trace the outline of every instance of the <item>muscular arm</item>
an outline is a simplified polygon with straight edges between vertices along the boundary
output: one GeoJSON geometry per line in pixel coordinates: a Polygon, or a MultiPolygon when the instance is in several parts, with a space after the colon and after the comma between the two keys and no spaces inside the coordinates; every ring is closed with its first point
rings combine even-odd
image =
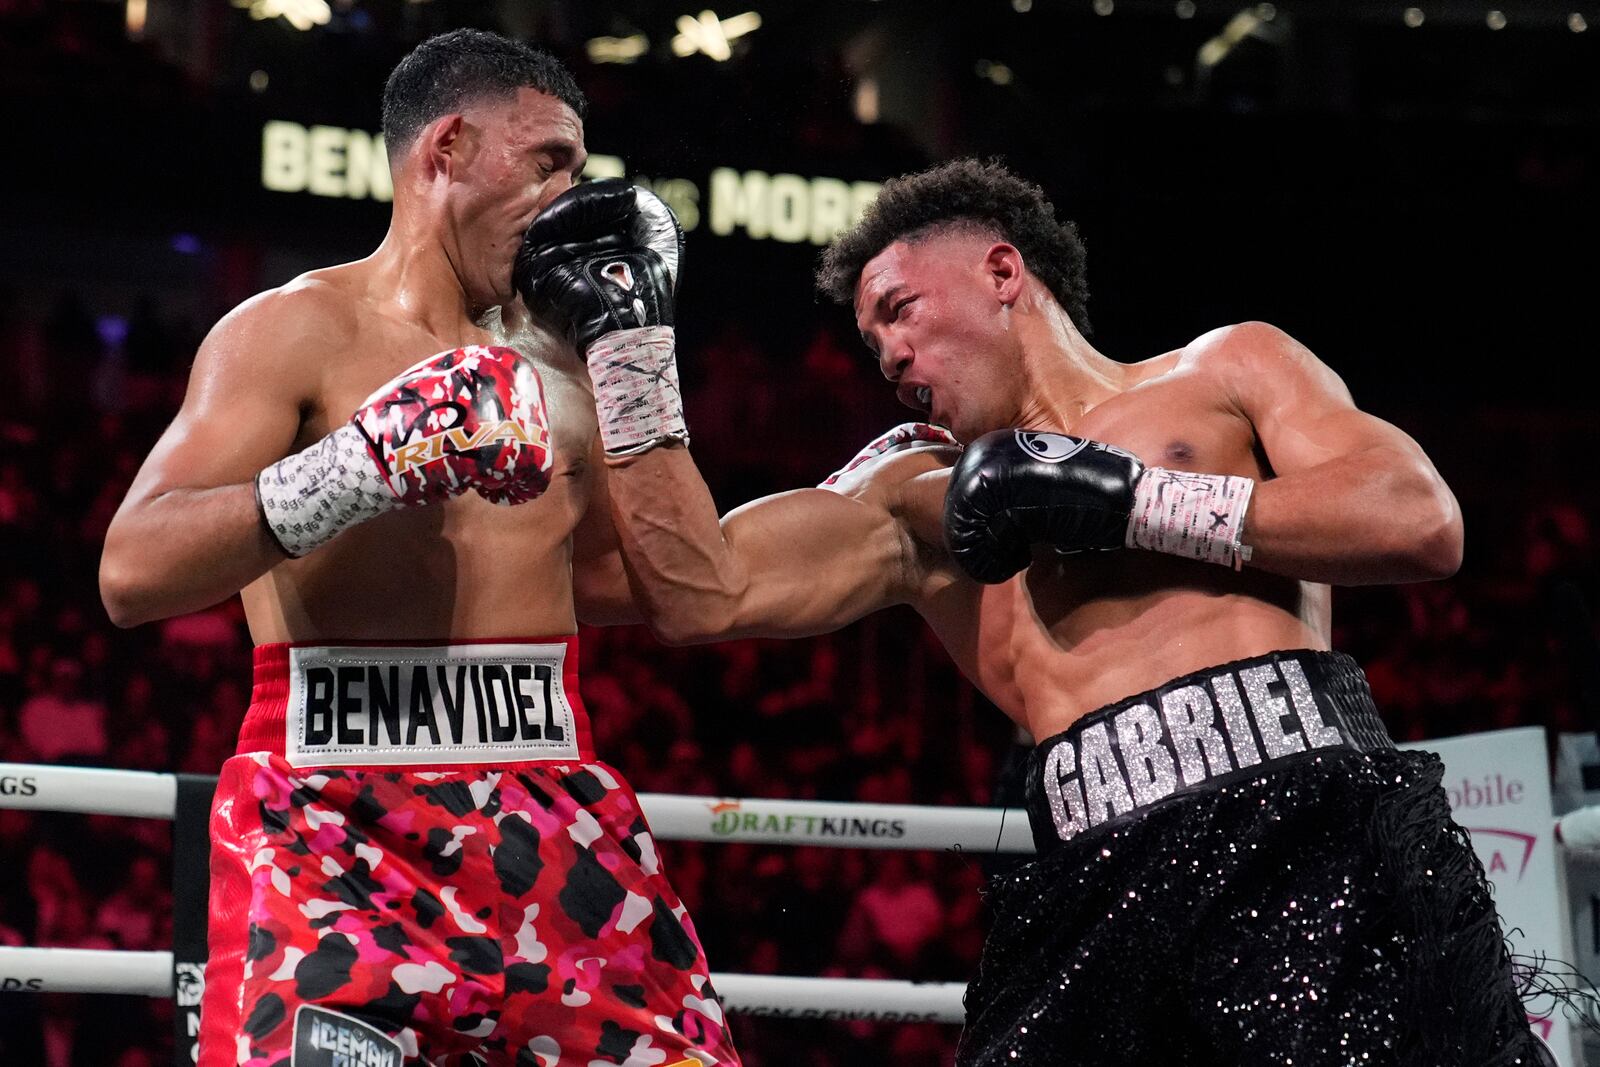
{"type": "Polygon", "coordinates": [[[99,573],[101,597],[114,624],[128,626],[203,608],[232,595],[285,558],[263,524],[255,501],[253,479],[259,470],[289,453],[300,427],[306,369],[326,353],[327,336],[317,332],[327,315],[318,315],[314,296],[276,291],[250,301],[219,322],[199,349],[182,407],[141,468],[107,532],[99,573]]]}
{"type": "Polygon", "coordinates": [[[668,643],[689,643],[743,636],[796,637],[830,631],[888,605],[915,601],[929,580],[928,545],[938,545],[939,509],[951,459],[942,449],[921,449],[881,458],[840,486],[842,491],[803,489],[775,495],[741,506],[719,520],[713,501],[686,448],[657,448],[641,455],[611,460],[610,483],[613,516],[637,602],[651,628],[668,643]]]}
{"type": "Polygon", "coordinates": [[[574,601],[577,618],[582,624],[599,626],[635,624],[646,620],[636,601],[624,567],[611,512],[608,471],[600,438],[596,435],[591,454],[593,486],[584,515],[572,534],[571,560],[574,601]]]}
{"type": "Polygon", "coordinates": [[[1253,548],[1251,567],[1304,580],[1343,585],[1382,584],[1439,579],[1454,574],[1461,561],[1463,538],[1461,513],[1453,495],[1419,445],[1396,427],[1357,409],[1343,382],[1308,350],[1280,330],[1252,322],[1231,328],[1217,357],[1239,407],[1252,424],[1275,476],[1256,485],[1245,526],[1244,541],[1253,548]]]}

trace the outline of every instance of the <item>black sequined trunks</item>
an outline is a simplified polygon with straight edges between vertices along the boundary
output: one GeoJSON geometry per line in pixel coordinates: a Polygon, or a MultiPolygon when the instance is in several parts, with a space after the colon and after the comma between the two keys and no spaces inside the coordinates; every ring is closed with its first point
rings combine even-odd
{"type": "Polygon", "coordinates": [[[1384,730],[1358,666],[1345,655],[1293,650],[1205,670],[1092,713],[1033,749],[1028,766],[1028,808],[1040,856],[992,880],[987,894],[995,921],[966,1000],[967,1019],[956,1061],[962,1067],[1057,1064],[1093,1067],[1463,1067],[1554,1064],[1524,1016],[1488,885],[1465,832],[1452,821],[1436,754],[1396,751],[1384,730]]]}

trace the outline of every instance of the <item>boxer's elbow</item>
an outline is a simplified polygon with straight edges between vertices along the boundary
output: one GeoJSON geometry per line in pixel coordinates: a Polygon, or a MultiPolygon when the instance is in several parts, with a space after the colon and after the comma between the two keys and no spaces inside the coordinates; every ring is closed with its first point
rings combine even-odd
{"type": "Polygon", "coordinates": [[[665,645],[676,647],[716,642],[735,636],[737,628],[737,614],[732,605],[720,599],[700,598],[692,604],[685,604],[650,612],[645,621],[654,636],[665,645]]]}
{"type": "Polygon", "coordinates": [[[1425,581],[1446,579],[1457,573],[1464,559],[1464,531],[1459,505],[1450,491],[1435,474],[1428,478],[1414,490],[1398,553],[1410,572],[1408,580],[1425,581]]]}
{"type": "Polygon", "coordinates": [[[657,588],[657,595],[644,597],[643,605],[646,625],[661,642],[670,646],[682,646],[715,642],[740,636],[750,611],[751,589],[747,576],[739,573],[719,573],[712,577],[698,575],[696,581],[685,577],[657,588]]]}
{"type": "Polygon", "coordinates": [[[1419,539],[1416,556],[1418,564],[1424,575],[1424,580],[1439,580],[1451,577],[1460,569],[1464,556],[1464,529],[1459,510],[1451,496],[1447,505],[1433,508],[1423,526],[1424,533],[1419,539]]]}
{"type": "Polygon", "coordinates": [[[163,617],[157,602],[158,591],[148,579],[148,574],[136,561],[115,550],[108,544],[101,558],[98,579],[102,603],[111,622],[119,628],[130,628],[163,617]]]}

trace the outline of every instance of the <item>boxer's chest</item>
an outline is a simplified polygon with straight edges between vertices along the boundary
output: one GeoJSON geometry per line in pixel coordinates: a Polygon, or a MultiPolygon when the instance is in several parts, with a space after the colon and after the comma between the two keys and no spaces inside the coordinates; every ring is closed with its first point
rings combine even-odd
{"type": "MultiPolygon", "coordinates": [[[[1137,678],[1121,679],[1130,664],[1146,664],[1169,653],[1173,641],[1229,594],[1242,593],[1262,604],[1235,608],[1275,625],[1296,584],[1266,576],[1239,576],[1227,569],[1147,552],[1088,553],[1062,557],[1040,546],[1033,566],[1013,581],[981,588],[979,609],[973,612],[984,671],[1003,679],[1013,706],[1006,709],[1021,721],[1070,707],[1081,711],[1118,696],[1125,684],[1137,687],[1137,678]],[[1109,678],[1105,686],[1085,683],[1109,678]]],[[[1259,480],[1270,472],[1252,426],[1223,391],[1201,377],[1171,374],[1104,402],[1066,429],[1074,435],[1111,444],[1135,454],[1145,465],[1200,473],[1245,475],[1259,480]]]]}
{"type": "MultiPolygon", "coordinates": [[[[471,492],[443,504],[449,519],[445,529],[460,532],[486,524],[502,529],[534,524],[563,538],[586,509],[590,493],[591,467],[590,454],[598,428],[587,370],[576,356],[543,333],[525,330],[510,339],[475,329],[464,334],[457,344],[509,344],[531,360],[540,372],[554,452],[549,487],[544,495],[527,505],[511,508],[494,506],[471,492]]],[[[415,363],[453,346],[413,330],[385,329],[380,325],[345,359],[324,369],[321,402],[307,416],[301,432],[302,447],[343,424],[378,388],[415,363]]]]}
{"type": "Polygon", "coordinates": [[[1121,394],[1092,409],[1067,431],[1072,435],[1104,442],[1131,452],[1146,465],[1200,473],[1245,475],[1256,479],[1265,474],[1253,427],[1219,386],[1204,376],[1179,372],[1166,375],[1121,394]]]}

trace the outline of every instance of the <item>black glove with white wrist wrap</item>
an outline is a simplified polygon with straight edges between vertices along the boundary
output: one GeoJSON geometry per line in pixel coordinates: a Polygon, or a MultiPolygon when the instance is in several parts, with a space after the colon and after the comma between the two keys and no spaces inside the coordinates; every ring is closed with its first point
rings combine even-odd
{"type": "Polygon", "coordinates": [[[945,504],[944,532],[952,553],[969,575],[984,583],[1002,583],[1031,564],[1033,544],[1048,545],[1061,554],[1140,548],[1238,567],[1248,560],[1251,552],[1240,540],[1254,481],[1244,477],[1195,474],[1145,466],[1137,457],[1114,446],[1054,433],[1006,430],[987,434],[968,446],[953,470],[945,504]]]}
{"type": "Polygon", "coordinates": [[[669,441],[688,442],[675,359],[674,296],[683,250],[683,233],[670,209],[654,194],[617,178],[579,184],[550,204],[529,227],[513,268],[514,283],[532,313],[554,320],[585,355],[595,390],[603,443],[610,454],[632,454],[669,441]]]}

